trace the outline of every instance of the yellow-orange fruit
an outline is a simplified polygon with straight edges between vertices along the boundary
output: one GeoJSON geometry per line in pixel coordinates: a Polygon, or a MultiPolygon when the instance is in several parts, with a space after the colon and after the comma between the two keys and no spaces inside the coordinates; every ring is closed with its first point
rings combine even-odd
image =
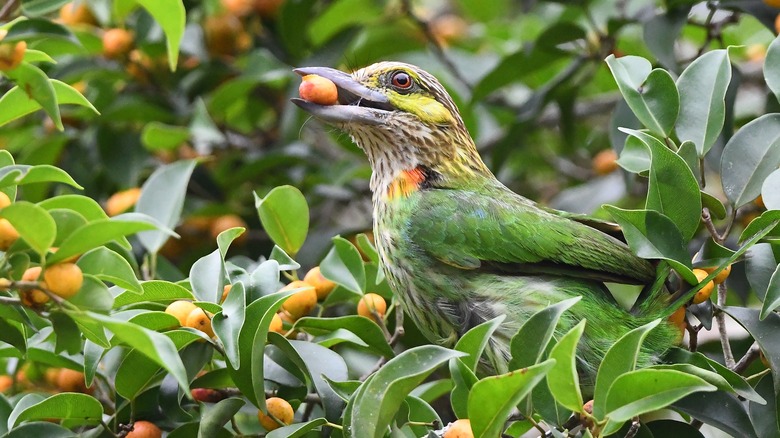
{"type": "Polygon", "coordinates": [[[18,232],[14,227],[8,220],[4,218],[0,218],[0,250],[6,251],[18,240],[20,236],[18,232]]]}
{"type": "Polygon", "coordinates": [[[185,326],[197,329],[205,333],[210,337],[214,336],[211,320],[211,315],[206,313],[203,309],[197,307],[191,311],[187,318],[185,322],[185,326]]]}
{"type": "Polygon", "coordinates": [[[0,375],[0,392],[4,392],[11,388],[13,385],[13,379],[11,376],[5,375],[0,375]]]}
{"type": "Polygon", "coordinates": [[[221,298],[221,302],[223,302],[226,300],[229,293],[232,288],[232,284],[228,284],[223,287],[223,292],[221,298]]]}
{"type": "Polygon", "coordinates": [[[307,75],[302,78],[302,82],[299,86],[299,94],[302,99],[321,105],[333,105],[337,103],[338,97],[338,91],[336,85],[329,79],[316,75],[307,75]]]}
{"type": "MultiPolygon", "coordinates": [[[[731,265],[730,265],[725,268],[719,272],[713,280],[714,284],[720,284],[724,282],[729,276],[731,271],[731,265]]],[[[707,273],[711,273],[716,269],[714,268],[704,268],[704,269],[707,273]]]]}
{"type": "Polygon", "coordinates": [[[75,263],[60,263],[47,267],[43,274],[47,289],[51,292],[63,298],[67,299],[76,295],[80,290],[83,284],[83,274],[80,268],[75,263]]]}
{"type": "Polygon", "coordinates": [[[238,36],[243,30],[242,24],[238,18],[229,14],[218,16],[211,16],[207,18],[203,26],[205,35],[207,48],[210,54],[214,56],[229,56],[236,53],[238,46],[238,36]]]}
{"type": "Polygon", "coordinates": [[[258,410],[258,419],[261,425],[269,432],[283,426],[270,416],[276,417],[283,425],[291,425],[294,418],[294,412],[291,405],[284,399],[277,397],[271,397],[266,400],[266,406],[268,411],[268,415],[258,410]]]}
{"type": "Polygon", "coordinates": [[[5,193],[4,192],[0,192],[0,208],[4,208],[10,205],[11,204],[11,200],[9,196],[5,193]]]}
{"type": "Polygon", "coordinates": [[[466,33],[468,29],[468,25],[464,19],[454,14],[447,14],[437,17],[431,21],[429,26],[431,33],[439,43],[445,45],[451,42],[461,39],[466,33]]]}
{"type": "Polygon", "coordinates": [[[102,40],[103,46],[103,54],[108,58],[118,58],[128,53],[132,48],[134,41],[133,33],[125,29],[119,28],[112,29],[109,29],[104,32],[102,40]]]}
{"type": "Polygon", "coordinates": [[[44,373],[44,380],[48,385],[52,387],[56,387],[58,378],[60,372],[60,368],[47,368],[44,373]]]}
{"type": "Polygon", "coordinates": [[[230,13],[237,16],[242,17],[247,15],[251,12],[254,5],[252,0],[221,0],[222,6],[230,13]]]}
{"type": "Polygon", "coordinates": [[[618,167],[617,161],[618,157],[616,152],[611,149],[605,149],[596,154],[592,160],[592,167],[594,172],[598,175],[606,175],[616,170],[618,167]]]}
{"type": "MultiPolygon", "coordinates": [[[[78,259],[80,256],[80,254],[77,254],[62,260],[62,263],[75,263],[78,259]]],[[[56,253],[57,252],[59,248],[57,247],[52,247],[48,250],[52,253],[56,253]]]]}
{"type": "Polygon", "coordinates": [[[772,7],[780,8],[780,0],[763,0],[764,3],[769,6],[772,7]]]}
{"type": "Polygon", "coordinates": [[[115,216],[126,211],[136,204],[141,194],[141,189],[137,187],[114,193],[107,199],[105,208],[106,212],[109,216],[115,216]]]}
{"type": "Polygon", "coordinates": [[[150,422],[146,421],[135,421],[133,424],[133,430],[126,435],[126,438],[162,438],[162,433],[161,429],[154,424],[150,422]]]}
{"type": "MultiPolygon", "coordinates": [[[[30,307],[38,307],[44,304],[50,300],[49,296],[39,289],[26,289],[20,292],[20,298],[23,305],[30,307]]],[[[43,269],[39,266],[35,266],[27,269],[23,274],[21,278],[22,281],[37,281],[43,269]]]]}
{"type": "Polygon", "coordinates": [[[443,438],[474,438],[469,419],[460,419],[456,421],[449,424],[447,431],[443,434],[443,438]]]}
{"type": "Polygon", "coordinates": [[[285,0],[254,0],[254,9],[261,17],[268,18],[274,17],[285,0]]]}
{"type": "Polygon", "coordinates": [[[0,71],[9,71],[14,69],[22,62],[27,46],[26,42],[21,41],[14,44],[15,43],[0,44],[0,71]]]}
{"type": "Polygon", "coordinates": [[[373,293],[366,293],[361,299],[358,304],[357,311],[359,315],[372,319],[374,319],[374,312],[379,315],[380,318],[384,316],[387,308],[386,300],[380,295],[373,293]]]}
{"type": "Polygon", "coordinates": [[[684,306],[677,309],[673,314],[668,317],[669,322],[679,329],[680,333],[680,340],[681,340],[687,326],[687,323],[685,318],[686,310],[684,306]]]}
{"type": "Polygon", "coordinates": [[[178,300],[173,302],[166,307],[165,312],[176,317],[179,321],[181,326],[186,326],[187,318],[191,312],[198,307],[190,301],[178,300]]]}
{"type": "Polygon", "coordinates": [[[73,1],[63,5],[59,11],[59,18],[62,23],[67,25],[82,24],[97,24],[96,19],[84,2],[80,2],[75,6],[73,1]]]}
{"type": "MultiPolygon", "coordinates": [[[[284,327],[285,322],[290,327],[294,325],[297,320],[284,311],[279,311],[276,315],[282,323],[282,328],[278,333],[285,335],[288,338],[293,339],[297,338],[299,331],[295,330],[288,332],[284,327]]],[[[271,327],[275,324],[272,320],[271,327]]]]}
{"type": "MultiPolygon", "coordinates": [[[[698,304],[708,300],[711,295],[715,285],[713,281],[710,281],[701,289],[696,293],[692,300],[693,304],[698,304]]],[[[693,273],[700,282],[709,275],[706,270],[698,269],[693,269],[693,273]]]]}
{"type": "MultiPolygon", "coordinates": [[[[226,214],[228,215],[219,216],[210,223],[210,233],[213,239],[216,239],[222,232],[232,228],[239,227],[247,228],[247,223],[240,217],[234,214],[226,214]]],[[[247,233],[245,232],[232,241],[235,245],[241,245],[246,241],[247,233]]]]}
{"type": "Polygon", "coordinates": [[[313,286],[314,286],[318,299],[321,300],[325,299],[333,290],[336,286],[336,283],[324,277],[321,272],[320,267],[316,266],[308,271],[303,281],[313,286]]]}
{"type": "Polygon", "coordinates": [[[63,392],[73,392],[88,393],[92,391],[86,386],[84,373],[66,368],[63,368],[59,370],[56,382],[56,387],[63,392]]]}
{"type": "Polygon", "coordinates": [[[746,50],[746,54],[749,60],[755,62],[763,62],[766,56],[767,47],[763,44],[753,44],[748,46],[746,50]]]}
{"type": "Polygon", "coordinates": [[[295,320],[310,313],[317,304],[317,296],[315,287],[304,281],[296,280],[283,287],[280,291],[286,291],[301,288],[305,288],[291,295],[282,305],[282,308],[295,320]]]}
{"type": "Polygon", "coordinates": [[[281,318],[279,314],[274,314],[274,315],[271,322],[269,326],[269,332],[274,332],[282,334],[284,333],[283,324],[282,318],[281,318]]]}

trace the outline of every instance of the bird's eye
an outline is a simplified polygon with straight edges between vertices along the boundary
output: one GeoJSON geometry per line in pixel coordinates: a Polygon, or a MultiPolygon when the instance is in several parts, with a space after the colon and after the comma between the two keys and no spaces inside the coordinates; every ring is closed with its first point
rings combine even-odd
{"type": "Polygon", "coordinates": [[[394,73],[391,78],[391,84],[395,87],[401,90],[407,90],[411,88],[413,83],[412,79],[409,74],[404,72],[400,71],[394,73]]]}

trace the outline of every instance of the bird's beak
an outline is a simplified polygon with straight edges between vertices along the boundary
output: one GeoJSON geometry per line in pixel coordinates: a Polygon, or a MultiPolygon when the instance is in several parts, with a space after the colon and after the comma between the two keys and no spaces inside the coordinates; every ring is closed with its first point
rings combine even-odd
{"type": "Polygon", "coordinates": [[[301,76],[312,75],[317,75],[330,80],[336,85],[338,92],[338,103],[333,105],[321,105],[297,98],[290,99],[291,101],[314,116],[326,122],[334,124],[352,123],[374,125],[382,124],[387,115],[394,109],[386,96],[359,83],[350,75],[341,71],[324,67],[306,67],[293,70],[301,76]]]}

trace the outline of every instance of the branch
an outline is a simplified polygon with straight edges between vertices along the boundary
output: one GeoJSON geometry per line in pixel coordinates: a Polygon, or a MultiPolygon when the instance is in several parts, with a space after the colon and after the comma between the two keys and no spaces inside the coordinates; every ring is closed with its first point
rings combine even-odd
{"type": "Polygon", "coordinates": [[[724,356],[724,361],[726,366],[731,369],[736,367],[735,361],[728,336],[726,325],[725,313],[720,310],[725,305],[727,290],[725,283],[717,284],[717,302],[719,310],[715,315],[717,323],[724,356]]]}
{"type": "Polygon", "coordinates": [[[760,349],[757,343],[755,341],[742,358],[736,363],[732,369],[736,373],[740,374],[745,371],[750,364],[756,359],[760,356],[760,349]]]}
{"type": "Polygon", "coordinates": [[[10,14],[15,10],[18,5],[18,0],[10,0],[9,2],[4,5],[0,11],[0,22],[1,22],[7,19],[10,14]]]}

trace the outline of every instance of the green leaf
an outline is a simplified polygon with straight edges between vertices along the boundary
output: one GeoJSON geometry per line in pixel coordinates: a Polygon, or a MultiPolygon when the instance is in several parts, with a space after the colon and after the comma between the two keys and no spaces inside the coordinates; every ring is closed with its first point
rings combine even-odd
{"type": "Polygon", "coordinates": [[[746,124],[730,138],[724,148],[721,159],[721,177],[724,192],[734,208],[739,208],[757,198],[761,191],[761,187],[765,179],[780,166],[780,114],[770,113],[757,118],[746,124]]]}
{"type": "Polygon", "coordinates": [[[293,328],[305,331],[313,335],[317,335],[341,329],[345,329],[350,331],[356,335],[375,352],[387,358],[393,358],[395,354],[386,339],[382,331],[376,323],[366,318],[356,315],[347,315],[349,316],[321,318],[304,317],[296,321],[293,328]]]}
{"type": "Polygon", "coordinates": [[[479,360],[492,335],[499,327],[507,315],[501,315],[488,321],[486,321],[470,329],[459,339],[454,348],[456,351],[460,351],[468,354],[468,356],[463,358],[459,358],[471,371],[476,371],[479,360]]]}
{"type": "Polygon", "coordinates": [[[70,424],[94,424],[98,423],[102,420],[103,408],[100,402],[91,396],[85,394],[73,393],[60,393],[52,396],[27,408],[18,415],[13,424],[14,427],[18,426],[22,421],[56,419],[68,419],[70,424]]]}
{"type": "Polygon", "coordinates": [[[22,9],[27,16],[34,17],[44,15],[57,10],[70,1],[68,0],[22,0],[21,5],[22,9]]]}
{"type": "Polygon", "coordinates": [[[726,216],[726,210],[724,205],[719,199],[712,195],[708,193],[702,191],[701,194],[702,202],[702,206],[708,208],[712,216],[717,219],[724,219],[726,216]]]}
{"type": "Polygon", "coordinates": [[[324,276],[347,289],[358,294],[362,295],[366,286],[365,269],[362,258],[356,248],[349,241],[338,236],[333,238],[333,246],[320,264],[321,271],[324,276]]]}
{"type": "Polygon", "coordinates": [[[582,320],[561,338],[550,351],[549,358],[556,361],[555,366],[547,373],[547,383],[552,394],[557,402],[566,408],[575,412],[582,412],[584,403],[579,385],[579,378],[576,363],[577,359],[576,352],[578,343],[584,331],[586,320],[582,320]]]}
{"type": "Polygon", "coordinates": [[[767,316],[780,306],[780,264],[778,264],[768,283],[759,318],[760,320],[764,320],[767,316]]]}
{"type": "Polygon", "coordinates": [[[308,436],[308,432],[312,431],[319,430],[321,426],[327,424],[327,420],[324,418],[320,418],[304,423],[299,423],[279,428],[273,431],[269,432],[264,436],[267,438],[296,438],[308,436]]]}
{"type": "Polygon", "coordinates": [[[227,398],[217,403],[201,417],[200,423],[200,427],[198,431],[198,438],[209,438],[213,437],[222,429],[225,424],[231,420],[236,413],[245,405],[245,400],[238,398],[227,398]]]}
{"type": "MultiPolygon", "coordinates": [[[[179,221],[189,180],[196,164],[196,160],[183,160],[158,168],[143,185],[140,197],[135,207],[136,212],[143,213],[157,220],[165,226],[172,229],[179,221]]],[[[166,233],[158,230],[139,233],[138,237],[142,244],[149,252],[156,253],[170,236],[166,233]]],[[[168,0],[162,1],[156,0],[160,5],[170,1],[180,3],[176,0],[168,0]]]]}
{"type": "Polygon", "coordinates": [[[325,379],[333,381],[342,381],[348,379],[348,370],[345,361],[338,353],[314,343],[287,339],[277,333],[270,333],[268,337],[270,343],[277,347],[303,372],[320,397],[325,411],[325,416],[331,421],[338,421],[342,414],[345,404],[343,400],[331,387],[325,379]]]}
{"type": "Polygon", "coordinates": [[[225,270],[223,258],[218,248],[206,256],[202,257],[194,262],[190,270],[190,281],[194,295],[198,300],[218,303],[221,298],[224,286],[225,278],[225,270]]]}
{"type": "Polygon", "coordinates": [[[172,72],[176,70],[180,43],[183,36],[186,23],[186,11],[182,0],[134,0],[146,9],[149,13],[161,27],[167,38],[166,43],[169,66],[172,72]]]}
{"type": "Polygon", "coordinates": [[[18,201],[0,210],[0,217],[7,219],[14,227],[25,242],[35,251],[39,254],[45,254],[54,242],[56,235],[56,224],[49,212],[37,205],[24,201],[18,201]]]}
{"type": "Polygon", "coordinates": [[[49,316],[52,326],[56,335],[55,354],[64,351],[70,354],[78,354],[81,350],[82,344],[81,333],[78,326],[67,314],[59,312],[52,312],[49,316]]]}
{"type": "Polygon", "coordinates": [[[9,431],[7,434],[3,435],[3,438],[24,438],[35,437],[58,438],[74,438],[79,436],[70,430],[59,425],[48,422],[35,422],[21,425],[20,426],[9,431]]]}
{"type": "Polygon", "coordinates": [[[170,338],[162,334],[146,329],[134,324],[122,321],[106,316],[91,312],[86,312],[85,316],[101,323],[109,330],[114,333],[115,337],[148,357],[165,369],[175,378],[180,387],[189,393],[189,383],[184,366],[175,346],[170,338]]]}
{"type": "Polygon", "coordinates": [[[731,80],[731,66],[727,48],[708,52],[694,60],[685,70],[677,80],[677,85],[680,95],[680,112],[676,125],[676,132],[680,141],[690,140],[695,144],[699,156],[703,157],[710,149],[719,135],[724,125],[726,108],[725,101],[726,91],[731,80]]]}
{"type": "Polygon", "coordinates": [[[67,184],[78,189],[84,189],[79,185],[66,172],[56,167],[48,165],[39,165],[35,166],[23,165],[10,165],[0,168],[0,187],[4,187],[45,182],[58,182],[67,184]]]}
{"type": "Polygon", "coordinates": [[[424,345],[408,349],[389,361],[373,375],[371,379],[365,382],[354,396],[355,400],[351,408],[349,424],[345,421],[345,427],[350,427],[352,435],[356,437],[377,438],[384,436],[385,432],[406,396],[429,375],[437,368],[452,358],[464,356],[465,354],[433,345],[424,345]]]}
{"type": "Polygon", "coordinates": [[[509,364],[509,369],[514,370],[527,367],[536,364],[542,357],[563,313],[577,303],[582,298],[577,296],[549,306],[533,314],[520,328],[511,341],[510,346],[512,358],[509,364]]]}
{"type": "Polygon", "coordinates": [[[729,315],[748,331],[758,344],[770,365],[772,372],[773,380],[776,394],[780,388],[780,374],[775,370],[780,370],[780,340],[776,335],[780,330],[780,315],[773,313],[769,313],[763,321],[759,319],[759,310],[732,306],[723,307],[723,311],[729,315]]]}
{"type": "Polygon", "coordinates": [[[620,129],[624,132],[641,140],[651,152],[651,166],[649,172],[648,192],[646,206],[646,210],[654,210],[668,217],[679,229],[685,242],[689,240],[695,235],[701,220],[701,206],[699,185],[690,168],[682,158],[670,150],[654,137],[644,132],[627,129],[620,129]]]}
{"type": "Polygon", "coordinates": [[[766,400],[754,390],[752,386],[743,377],[716,361],[711,359],[699,352],[693,353],[681,348],[673,348],[669,354],[664,358],[671,362],[687,363],[702,369],[715,372],[722,377],[729,385],[731,389],[719,388],[729,392],[733,392],[746,399],[761,404],[765,404],[766,400]]]}
{"type": "Polygon", "coordinates": [[[35,19],[17,20],[13,22],[3,40],[4,43],[9,42],[25,41],[29,42],[42,40],[53,39],[65,40],[77,46],[82,45],[79,41],[68,28],[60,24],[47,19],[39,19],[35,19]]]}
{"type": "Polygon", "coordinates": [[[685,246],[685,241],[676,225],[667,217],[653,210],[625,210],[606,204],[603,208],[610,213],[615,221],[621,226],[630,247],[635,254],[642,258],[667,260],[674,269],[687,281],[691,284],[699,283],[691,271],[692,267],[690,257],[685,246]]]}
{"type": "Polygon", "coordinates": [[[237,369],[240,368],[239,336],[245,320],[246,296],[243,282],[238,282],[231,287],[231,289],[225,301],[222,306],[222,310],[214,315],[212,319],[212,325],[215,333],[222,343],[224,347],[226,357],[230,362],[233,368],[237,369]]]}
{"type": "Polygon", "coordinates": [[[624,56],[620,58],[610,55],[606,60],[620,90],[629,106],[640,121],[654,133],[667,137],[671,131],[678,116],[680,100],[676,86],[671,76],[667,71],[660,69],[651,70],[651,63],[643,58],[635,56],[624,56]]]}
{"type": "Polygon", "coordinates": [[[143,302],[168,302],[181,299],[190,300],[194,299],[193,295],[189,290],[178,284],[161,280],[150,280],[141,283],[141,294],[134,291],[122,293],[115,298],[114,303],[114,308],[118,308],[132,304],[143,302]]]}
{"type": "Polygon", "coordinates": [[[309,222],[309,212],[308,205],[304,196],[296,187],[287,185],[274,188],[262,199],[255,192],[255,206],[264,229],[272,240],[288,254],[294,257],[305,241],[308,232],[309,222]]]}
{"type": "Polygon", "coordinates": [[[651,330],[658,326],[661,320],[655,320],[649,323],[631,330],[615,342],[608,350],[599,366],[594,391],[593,415],[599,420],[603,419],[606,412],[606,405],[607,395],[615,380],[620,376],[630,371],[634,370],[642,343],[651,330]]]}
{"type": "Polygon", "coordinates": [[[756,389],[767,402],[761,403],[752,402],[748,403],[749,415],[758,436],[765,437],[771,437],[780,436],[780,428],[778,424],[778,413],[777,409],[778,396],[774,391],[773,384],[771,376],[763,376],[756,385],[756,389]]]}
{"type": "Polygon", "coordinates": [[[141,142],[148,150],[152,151],[171,150],[176,148],[186,141],[189,137],[189,129],[184,127],[176,126],[153,121],[146,124],[143,129],[141,135],[141,142]]]}
{"type": "Polygon", "coordinates": [[[777,235],[778,231],[779,231],[777,227],[780,222],[780,211],[774,210],[769,210],[762,213],[759,217],[754,219],[745,227],[740,236],[738,241],[743,242],[754,237],[757,233],[764,232],[769,235],[777,235]]]}
{"type": "Polygon", "coordinates": [[[77,264],[81,269],[83,273],[93,275],[102,280],[110,282],[131,292],[142,294],[142,288],[133,269],[127,260],[115,252],[105,247],[99,247],[89,251],[79,258],[77,264]]]}
{"type": "Polygon", "coordinates": [[[710,393],[694,393],[676,402],[673,407],[707,424],[722,430],[731,436],[738,437],[753,438],[757,437],[745,407],[745,403],[733,395],[718,391],[710,393]]]}
{"type": "Polygon", "coordinates": [[[500,436],[506,421],[512,411],[544,377],[553,367],[556,363],[552,358],[536,365],[509,372],[501,375],[486,377],[475,384],[470,391],[468,399],[468,410],[471,427],[475,437],[484,438],[500,436]]]}
{"type": "Polygon", "coordinates": [[[622,423],[636,416],[665,407],[687,395],[701,391],[708,392],[715,391],[717,388],[698,377],[674,370],[640,369],[623,374],[615,379],[608,392],[605,407],[607,413],[606,417],[615,422],[622,423]]]}
{"type": "Polygon", "coordinates": [[[61,244],[57,252],[47,258],[47,264],[53,264],[62,261],[73,256],[82,254],[92,249],[99,247],[119,238],[146,230],[152,230],[156,228],[154,225],[148,222],[132,221],[127,221],[118,216],[114,218],[97,220],[88,223],[78,228],[67,238],[61,244]]]}
{"type": "MultiPolygon", "coordinates": [[[[55,197],[49,198],[38,203],[38,205],[48,210],[61,209],[69,209],[78,213],[90,222],[102,219],[108,219],[107,215],[101,206],[94,199],[80,195],[61,195],[55,197]]],[[[1,175],[5,168],[1,168],[0,172],[1,175]]],[[[42,166],[33,166],[37,168],[42,166]]]]}
{"type": "MultiPolygon", "coordinates": [[[[627,171],[638,174],[644,174],[649,171],[651,164],[651,156],[650,151],[646,144],[637,137],[631,136],[627,136],[624,146],[617,161],[618,164],[627,171]]],[[[618,131],[623,133],[627,132],[622,128],[618,128],[618,131]]]]}
{"type": "Polygon", "coordinates": [[[763,182],[761,192],[763,202],[767,209],[772,210],[780,210],[780,169],[772,172],[763,182]]]}
{"type": "MultiPolygon", "coordinates": [[[[34,112],[42,108],[41,104],[31,97],[26,94],[22,88],[16,86],[4,94],[0,99],[0,126],[4,125],[12,121],[34,112]]],[[[55,79],[50,79],[51,86],[53,87],[57,102],[60,106],[66,104],[74,104],[88,108],[98,115],[99,113],[97,110],[87,99],[71,86],[65,83],[55,79]]]]}
{"type": "Polygon", "coordinates": [[[764,58],[763,72],[767,86],[775,95],[776,99],[780,100],[780,38],[775,38],[769,46],[767,50],[765,60],[764,58]]]}
{"type": "Polygon", "coordinates": [[[11,70],[4,73],[31,98],[39,104],[53,121],[56,127],[60,130],[64,130],[62,123],[56,94],[53,86],[46,74],[38,67],[23,61],[19,66],[11,70]]]}

